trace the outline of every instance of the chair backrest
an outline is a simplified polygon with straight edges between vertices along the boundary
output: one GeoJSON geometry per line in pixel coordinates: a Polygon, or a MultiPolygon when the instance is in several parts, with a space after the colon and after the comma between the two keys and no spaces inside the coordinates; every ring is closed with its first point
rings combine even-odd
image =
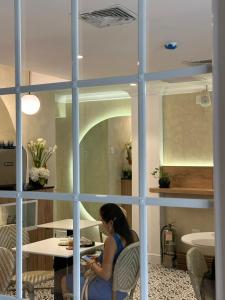
{"type": "MultiPolygon", "coordinates": [[[[2,247],[6,248],[10,250],[15,247],[16,247],[16,224],[11,224],[7,225],[4,225],[0,226],[0,247],[2,247]]],[[[29,234],[27,230],[25,229],[23,229],[23,244],[28,244],[29,242],[29,234]]],[[[28,258],[28,254],[27,254],[23,256],[25,257],[23,258],[28,258]]],[[[14,255],[16,254],[14,253],[13,253],[14,255]]]]}
{"type": "Polygon", "coordinates": [[[132,291],[135,288],[137,281],[139,277],[140,267],[140,242],[136,242],[129,245],[122,251],[118,257],[114,268],[113,277],[113,291],[117,291],[128,292],[132,291]]]}
{"type": "Polygon", "coordinates": [[[208,271],[207,265],[205,259],[203,255],[198,248],[192,247],[194,248],[189,249],[186,256],[186,260],[188,272],[190,277],[191,281],[197,300],[201,300],[201,292],[200,294],[201,286],[204,274],[208,271]]]}
{"type": "Polygon", "coordinates": [[[0,293],[3,294],[6,290],[12,278],[13,273],[15,264],[15,260],[10,250],[6,249],[7,248],[0,247],[0,293]]]}

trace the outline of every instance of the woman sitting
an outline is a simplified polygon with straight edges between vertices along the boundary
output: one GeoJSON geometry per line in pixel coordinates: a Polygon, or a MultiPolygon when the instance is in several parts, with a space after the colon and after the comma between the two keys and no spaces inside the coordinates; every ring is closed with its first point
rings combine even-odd
{"type": "MultiPolygon", "coordinates": [[[[109,203],[103,205],[100,209],[100,215],[104,228],[108,234],[104,244],[104,250],[97,260],[93,260],[87,264],[87,268],[92,270],[96,275],[94,279],[90,283],[88,289],[88,300],[110,300],[113,298],[112,285],[112,277],[114,266],[119,255],[125,247],[134,242],[138,241],[138,237],[136,233],[132,230],[130,228],[126,218],[123,212],[119,206],[113,203],[109,203]]],[[[73,276],[71,272],[68,276],[62,279],[62,290],[63,294],[69,293],[73,292],[73,276]]],[[[121,292],[116,292],[116,299],[120,300],[124,299],[127,295],[127,293],[121,292]]],[[[84,284],[85,279],[83,275],[81,275],[81,291],[84,284]]]]}

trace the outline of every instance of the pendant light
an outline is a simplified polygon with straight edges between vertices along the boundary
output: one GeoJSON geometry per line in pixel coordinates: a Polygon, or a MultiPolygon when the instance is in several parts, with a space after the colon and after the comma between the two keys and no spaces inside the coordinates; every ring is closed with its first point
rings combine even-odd
{"type": "MultiPolygon", "coordinates": [[[[24,95],[21,99],[22,112],[28,115],[31,115],[35,114],[39,111],[40,107],[40,102],[37,96],[30,94],[30,91],[28,94],[24,95]]],[[[31,83],[31,73],[29,70],[29,86],[31,83]]]]}

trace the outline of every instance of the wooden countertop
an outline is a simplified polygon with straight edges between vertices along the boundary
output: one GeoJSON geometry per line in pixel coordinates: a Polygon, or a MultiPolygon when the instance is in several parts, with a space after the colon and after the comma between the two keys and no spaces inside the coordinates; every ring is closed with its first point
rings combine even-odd
{"type": "Polygon", "coordinates": [[[214,193],[213,189],[194,188],[173,187],[170,187],[172,188],[151,188],[148,190],[152,193],[156,193],[173,194],[183,194],[194,195],[198,195],[213,196],[214,194],[214,193]]]}

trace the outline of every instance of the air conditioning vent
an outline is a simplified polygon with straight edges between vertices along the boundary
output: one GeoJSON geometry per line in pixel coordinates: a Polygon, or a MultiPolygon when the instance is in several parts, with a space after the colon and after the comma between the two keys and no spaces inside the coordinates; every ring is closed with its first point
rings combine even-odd
{"type": "Polygon", "coordinates": [[[97,10],[90,12],[81,13],[80,15],[81,19],[90,24],[96,27],[101,28],[111,26],[126,24],[132,22],[136,20],[136,14],[132,12],[126,8],[117,5],[110,8],[99,10],[97,10]]]}
{"type": "Polygon", "coordinates": [[[208,64],[212,64],[212,59],[207,59],[205,60],[190,61],[184,61],[185,64],[191,66],[197,65],[208,64]]]}

